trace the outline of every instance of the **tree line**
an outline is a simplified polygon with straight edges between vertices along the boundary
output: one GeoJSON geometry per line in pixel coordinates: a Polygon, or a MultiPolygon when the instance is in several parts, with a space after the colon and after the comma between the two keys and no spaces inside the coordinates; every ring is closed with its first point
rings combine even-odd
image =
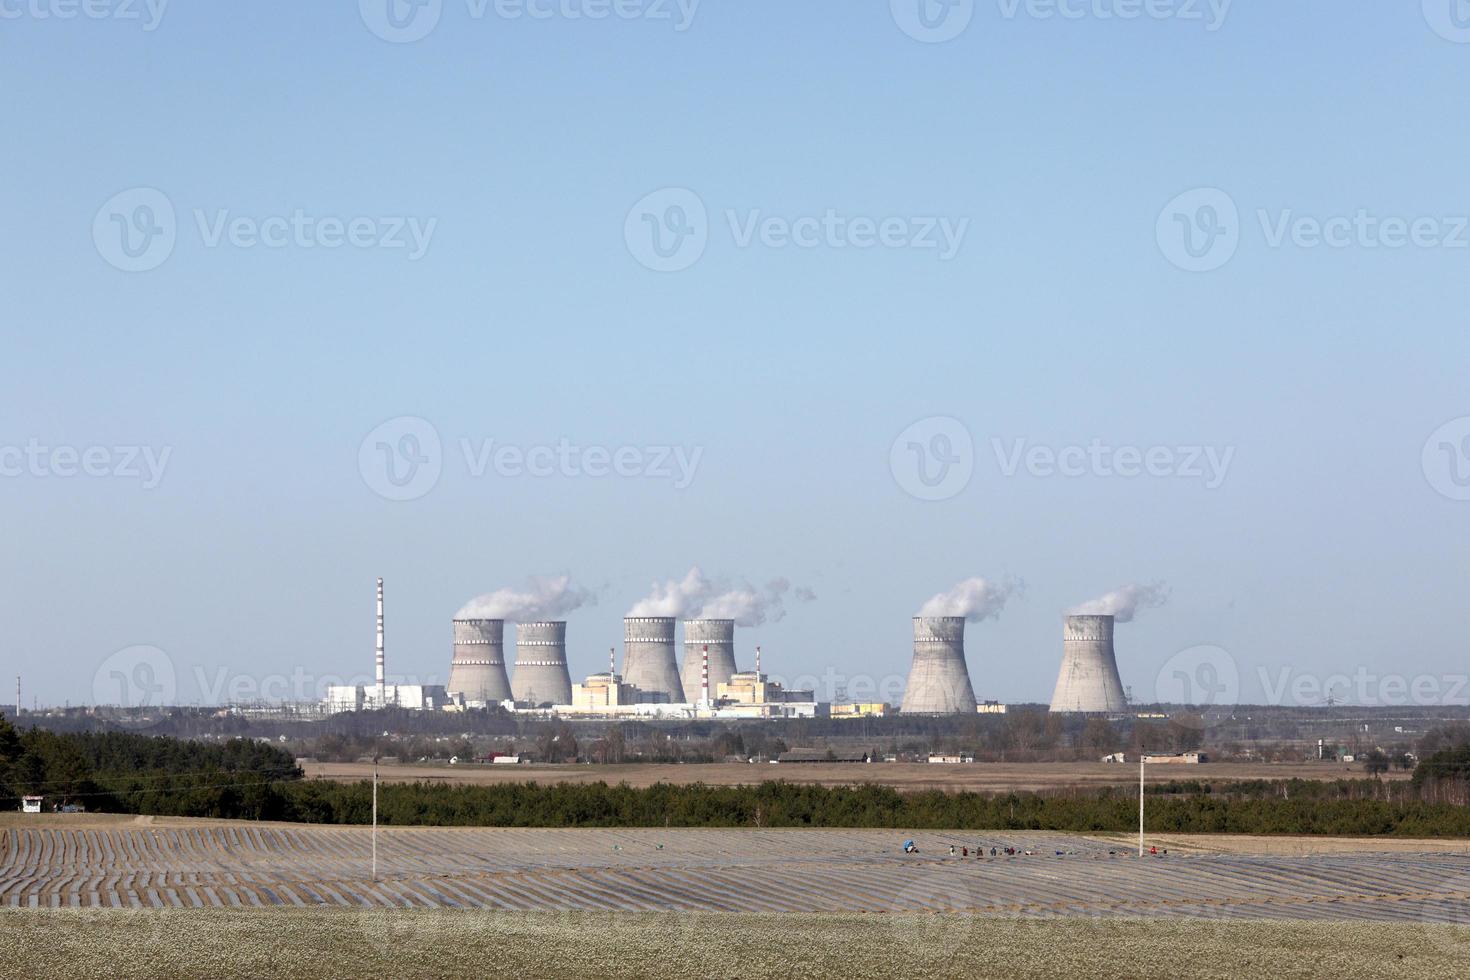
{"type": "Polygon", "coordinates": [[[76,806],[90,810],[165,815],[231,817],[264,815],[284,783],[302,776],[291,753],[256,740],[230,739],[214,742],[190,741],[125,732],[61,734],[38,729],[20,731],[0,716],[0,806],[17,810],[22,796],[42,796],[46,807],[76,806]]]}

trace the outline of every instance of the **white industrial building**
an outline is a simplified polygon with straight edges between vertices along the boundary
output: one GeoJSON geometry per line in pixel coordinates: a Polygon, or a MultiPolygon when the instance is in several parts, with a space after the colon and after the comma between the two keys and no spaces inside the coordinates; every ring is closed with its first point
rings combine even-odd
{"type": "Polygon", "coordinates": [[[380,695],[378,685],[333,685],[328,688],[325,704],[328,713],[350,712],[395,707],[411,710],[442,710],[452,702],[443,685],[383,684],[380,695]]]}

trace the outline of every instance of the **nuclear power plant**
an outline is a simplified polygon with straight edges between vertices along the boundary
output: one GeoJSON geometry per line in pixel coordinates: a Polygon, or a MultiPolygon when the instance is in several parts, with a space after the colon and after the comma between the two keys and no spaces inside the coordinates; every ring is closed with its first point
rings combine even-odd
{"type": "Polygon", "coordinates": [[[716,691],[721,684],[728,684],[737,670],[734,651],[735,620],[731,619],[700,619],[684,621],[685,656],[680,680],[685,697],[689,701],[698,697],[702,681],[704,648],[708,646],[708,684],[710,692],[716,691]]]}
{"type": "Polygon", "coordinates": [[[1064,655],[1050,707],[1055,713],[1111,713],[1126,710],[1127,703],[1116,662],[1114,646],[1115,617],[1111,615],[1069,615],[1064,622],[1064,655]]]}
{"type": "Polygon", "coordinates": [[[566,623],[562,621],[519,623],[516,628],[516,659],[512,676],[511,690],[514,700],[534,705],[547,704],[570,704],[572,699],[572,687],[566,655],[566,623]]]}
{"type": "Polygon", "coordinates": [[[626,617],[624,621],[625,629],[625,648],[622,678],[625,683],[638,689],[651,699],[660,698],[672,703],[685,702],[685,694],[676,660],[675,619],[671,617],[626,617]]]}
{"type": "Polygon", "coordinates": [[[977,710],[977,703],[972,687],[965,658],[964,643],[965,618],[957,616],[913,617],[914,639],[913,658],[901,710],[906,714],[974,714],[977,710]]]}
{"type": "Polygon", "coordinates": [[[453,651],[449,682],[446,686],[451,695],[460,695],[465,702],[496,703],[511,699],[512,693],[504,658],[504,621],[499,619],[475,619],[453,621],[453,651]]]}
{"type": "MultiPolygon", "coordinates": [[[[788,690],[761,672],[760,648],[756,648],[753,671],[741,672],[735,660],[735,619],[695,618],[683,620],[683,660],[677,658],[676,616],[625,616],[623,672],[617,673],[614,647],[605,673],[589,675],[582,684],[572,684],[566,645],[567,623],[560,619],[517,623],[515,669],[507,671],[503,618],[454,618],[449,683],[444,686],[391,684],[387,677],[383,580],[376,580],[374,665],[370,683],[332,685],[323,704],[328,712],[384,709],[443,710],[496,707],[506,710],[570,716],[666,718],[757,718],[882,715],[888,704],[818,705],[813,690],[788,690]]],[[[1006,705],[992,701],[977,703],[966,658],[964,636],[967,621],[993,615],[999,604],[974,602],[985,597],[984,581],[973,580],[928,602],[913,619],[912,661],[900,711],[907,715],[962,715],[1005,712],[1006,705]]],[[[1119,675],[1114,646],[1115,623],[1131,619],[1137,602],[1113,609],[1122,590],[1065,617],[1063,658],[1050,704],[1051,712],[1114,715],[1128,711],[1128,700],[1119,675]]],[[[494,605],[480,605],[461,612],[499,612],[494,605]]]]}

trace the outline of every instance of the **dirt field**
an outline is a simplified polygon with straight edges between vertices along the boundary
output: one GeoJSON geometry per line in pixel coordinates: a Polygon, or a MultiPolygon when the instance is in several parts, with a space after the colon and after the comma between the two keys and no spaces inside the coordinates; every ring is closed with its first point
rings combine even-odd
{"type": "MultiPolygon", "coordinates": [[[[380,779],[392,782],[432,781],[452,783],[559,782],[577,783],[603,781],[641,787],[658,783],[728,785],[749,784],[772,780],[828,785],[873,783],[901,788],[988,791],[1019,791],[1064,788],[1137,785],[1138,766],[1095,763],[990,763],[947,765],[911,764],[766,764],[462,766],[394,765],[380,767],[380,779]]],[[[1147,780],[1196,779],[1217,782],[1262,779],[1300,779],[1325,780],[1364,777],[1362,766],[1333,763],[1309,764],[1249,764],[1211,763],[1199,765],[1151,765],[1147,771],[1147,780]]],[[[371,764],[307,763],[303,767],[308,777],[350,781],[372,778],[371,764]]],[[[1395,770],[1384,778],[1405,779],[1409,774],[1395,770]]]]}
{"type": "Polygon", "coordinates": [[[1285,979],[1351,976],[1359,980],[1464,976],[1470,969],[1470,928],[1294,922],[1169,922],[1126,920],[984,920],[964,915],[795,915],[526,913],[407,910],[355,911],[312,909],[130,912],[101,910],[0,912],[0,957],[11,977],[227,977],[338,978],[371,976],[453,978],[494,975],[568,980],[572,978],[859,977],[1176,978],[1222,980],[1265,975],[1285,979]]]}
{"type": "Polygon", "coordinates": [[[225,907],[452,908],[622,915],[651,912],[794,913],[805,914],[955,912],[990,918],[1353,919],[1407,924],[1470,923],[1470,847],[1426,842],[1313,840],[1314,851],[1275,839],[1170,838],[1149,841],[1170,854],[1138,859],[1133,841],[1052,833],[806,830],[664,830],[386,829],[378,832],[378,878],[371,879],[371,834],[367,828],[299,826],[242,822],[12,815],[0,823],[0,905],[21,908],[91,907],[148,909],[225,907]],[[901,853],[906,838],[917,840],[920,854],[901,853]],[[970,856],[949,855],[949,846],[972,849],[970,856]],[[1024,852],[990,857],[989,847],[1024,852]]]}

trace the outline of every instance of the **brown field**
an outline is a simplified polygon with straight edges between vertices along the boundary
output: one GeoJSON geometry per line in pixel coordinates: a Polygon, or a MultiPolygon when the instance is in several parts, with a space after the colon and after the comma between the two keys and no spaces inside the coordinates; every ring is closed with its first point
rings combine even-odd
{"type": "MultiPolygon", "coordinates": [[[[427,781],[466,784],[484,784],[513,782],[566,783],[604,782],[644,787],[660,783],[726,785],[741,785],[773,780],[825,785],[877,784],[903,789],[931,789],[1005,792],[1069,788],[1137,785],[1138,765],[1091,763],[985,763],[950,765],[908,763],[838,764],[764,764],[493,765],[465,766],[404,764],[380,766],[380,779],[391,782],[427,781]]],[[[1194,779],[1213,781],[1363,778],[1362,766],[1337,763],[1299,764],[1208,763],[1199,765],[1149,765],[1147,780],[1194,779]]],[[[354,781],[372,778],[371,764],[310,762],[303,765],[308,778],[354,781]]],[[[1409,773],[1395,770],[1384,778],[1406,779],[1409,773]]]]}
{"type": "Polygon", "coordinates": [[[1141,977],[1223,980],[1266,975],[1283,980],[1346,976],[1361,980],[1465,976],[1470,969],[1470,929],[1455,926],[1312,922],[981,919],[963,914],[823,915],[530,913],[440,910],[235,909],[204,911],[121,911],[87,910],[0,911],[0,956],[10,977],[262,977],[282,978],[417,977],[459,980],[487,975],[568,980],[575,978],[697,978],[888,977],[1136,978],[1141,977]]]}
{"type": "Polygon", "coordinates": [[[1470,976],[1470,842],[1167,835],[1147,839],[1170,854],[1138,859],[1129,836],[970,831],[393,828],[378,831],[378,876],[370,875],[372,836],[368,828],[82,814],[37,816],[0,813],[0,958],[7,976],[467,977],[486,973],[547,978],[872,976],[1159,977],[1470,976]],[[986,856],[949,856],[949,845],[987,848],[986,856]],[[989,845],[1033,852],[990,859],[989,845]],[[912,836],[921,853],[904,855],[900,844],[912,836]]]}
{"type": "Polygon", "coordinates": [[[1470,922],[1470,846],[1465,842],[1190,837],[1171,835],[1147,840],[1170,853],[1138,859],[1132,838],[1017,831],[395,828],[378,830],[378,879],[370,877],[372,838],[369,828],[156,818],[8,814],[0,823],[0,905],[21,908],[95,907],[125,909],[241,907],[438,908],[614,913],[676,912],[868,914],[951,912],[1006,918],[1356,919],[1414,924],[1470,922]],[[989,847],[1030,852],[990,858],[989,847]],[[901,853],[906,838],[918,841],[920,854],[901,853]],[[972,849],[970,856],[950,855],[949,846],[972,849]]]}

